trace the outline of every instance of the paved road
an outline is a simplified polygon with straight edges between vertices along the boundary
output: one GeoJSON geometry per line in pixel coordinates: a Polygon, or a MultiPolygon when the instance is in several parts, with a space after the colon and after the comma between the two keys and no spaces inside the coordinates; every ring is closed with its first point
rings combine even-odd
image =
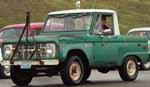
{"type": "MultiPolygon", "coordinates": [[[[88,83],[78,86],[73,86],[76,87],[150,87],[150,71],[142,71],[140,72],[138,77],[136,81],[132,82],[124,82],[121,80],[117,71],[113,71],[108,73],[109,74],[102,74],[96,71],[93,71],[88,81],[88,83]]],[[[34,78],[29,87],[65,87],[62,82],[59,76],[55,76],[50,78],[48,77],[38,77],[34,78]]],[[[14,85],[10,79],[4,79],[6,80],[1,79],[0,82],[0,87],[18,87],[14,85]]]]}

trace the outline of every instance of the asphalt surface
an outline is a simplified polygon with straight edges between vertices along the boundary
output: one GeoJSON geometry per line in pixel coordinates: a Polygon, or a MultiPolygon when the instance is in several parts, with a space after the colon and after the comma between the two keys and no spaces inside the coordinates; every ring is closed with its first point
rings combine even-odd
{"type": "MultiPolygon", "coordinates": [[[[150,87],[150,71],[140,71],[138,76],[137,80],[136,80],[132,82],[125,82],[121,80],[119,75],[117,71],[112,71],[106,74],[103,74],[98,72],[94,70],[91,75],[87,82],[87,83],[77,86],[72,86],[75,87],[150,87]]],[[[52,77],[35,77],[32,81],[29,86],[24,86],[27,87],[66,87],[62,82],[60,77],[59,76],[56,76],[52,77]]],[[[18,87],[9,79],[0,79],[0,87],[18,87]]]]}

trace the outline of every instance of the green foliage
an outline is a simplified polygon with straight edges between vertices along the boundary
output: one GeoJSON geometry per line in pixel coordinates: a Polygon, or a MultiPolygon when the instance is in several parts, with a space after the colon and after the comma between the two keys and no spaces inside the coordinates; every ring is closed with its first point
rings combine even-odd
{"type": "MultiPolygon", "coordinates": [[[[6,25],[18,23],[24,23],[25,21],[25,13],[26,11],[30,11],[32,15],[32,22],[44,21],[46,19],[48,11],[49,12],[59,10],[74,9],[76,8],[75,5],[76,0],[0,0],[0,27],[2,27],[6,25]]],[[[81,8],[96,8],[111,9],[117,11],[119,16],[120,29],[122,34],[125,34],[129,29],[137,27],[146,27],[150,26],[150,18],[149,16],[150,12],[149,8],[150,4],[150,0],[81,0],[81,8]]]]}

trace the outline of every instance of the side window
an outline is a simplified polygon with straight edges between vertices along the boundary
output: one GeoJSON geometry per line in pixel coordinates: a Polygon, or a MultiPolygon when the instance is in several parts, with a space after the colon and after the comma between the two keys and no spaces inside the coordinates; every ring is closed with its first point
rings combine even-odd
{"type": "Polygon", "coordinates": [[[7,30],[3,30],[1,34],[1,38],[17,38],[17,35],[18,37],[21,33],[22,29],[5,29],[7,30]]]}
{"type": "Polygon", "coordinates": [[[95,29],[98,33],[99,31],[99,34],[108,35],[113,35],[113,29],[114,31],[113,26],[113,16],[109,14],[110,15],[106,14],[107,15],[103,14],[102,15],[98,15],[96,20],[96,24],[95,29]]]}
{"type": "Polygon", "coordinates": [[[16,31],[15,33],[14,29],[6,29],[8,30],[3,30],[2,33],[1,38],[6,38],[13,37],[13,35],[16,35],[16,31]]]}

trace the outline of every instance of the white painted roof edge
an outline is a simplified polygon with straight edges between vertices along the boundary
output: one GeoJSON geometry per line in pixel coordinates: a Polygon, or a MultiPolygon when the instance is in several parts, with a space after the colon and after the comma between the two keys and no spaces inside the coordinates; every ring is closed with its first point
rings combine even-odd
{"type": "Polygon", "coordinates": [[[48,13],[48,15],[60,14],[73,13],[80,13],[93,12],[97,12],[101,13],[99,12],[108,13],[115,13],[117,12],[112,10],[106,9],[71,9],[73,10],[68,10],[56,11],[48,13]]]}

